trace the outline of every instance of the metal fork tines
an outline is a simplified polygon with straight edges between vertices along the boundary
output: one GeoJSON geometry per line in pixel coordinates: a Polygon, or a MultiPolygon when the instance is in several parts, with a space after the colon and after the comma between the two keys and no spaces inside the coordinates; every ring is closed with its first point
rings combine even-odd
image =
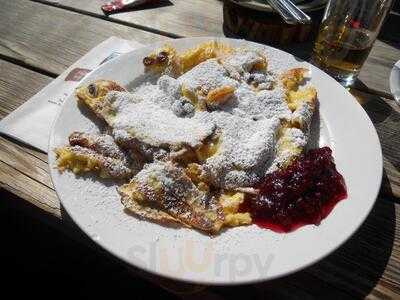
{"type": "Polygon", "coordinates": [[[311,22],[311,18],[289,0],[267,0],[270,6],[280,14],[286,23],[291,24],[296,24],[300,23],[303,24],[307,24],[311,22]]]}

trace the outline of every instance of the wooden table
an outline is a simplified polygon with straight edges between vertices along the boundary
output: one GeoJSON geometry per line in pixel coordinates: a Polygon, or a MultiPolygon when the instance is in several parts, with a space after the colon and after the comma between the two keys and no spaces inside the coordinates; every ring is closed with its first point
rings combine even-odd
{"type": "MultiPolygon", "coordinates": [[[[4,117],[45,86],[85,53],[100,42],[113,35],[128,39],[134,39],[144,44],[186,36],[222,36],[222,2],[215,0],[178,0],[164,1],[165,5],[105,17],[99,7],[104,1],[100,0],[84,1],[75,0],[45,1],[14,0],[1,2],[0,19],[0,118],[4,117]]],[[[391,68],[396,60],[400,59],[400,50],[381,41],[377,41],[359,77],[361,82],[351,91],[361,103],[375,125],[381,141],[384,158],[384,173],[381,191],[373,211],[357,233],[343,246],[328,257],[315,265],[288,277],[261,284],[227,288],[221,287],[201,287],[181,284],[142,274],[156,284],[170,289],[184,298],[204,298],[224,299],[239,294],[257,298],[272,297],[298,298],[303,297],[311,298],[324,295],[330,298],[354,298],[365,297],[370,299],[400,298],[400,175],[400,111],[389,92],[388,79],[391,68]]],[[[21,206],[29,213],[57,228],[64,233],[91,244],[64,215],[50,180],[46,154],[4,137],[0,137],[0,186],[18,196],[21,206]]]]}

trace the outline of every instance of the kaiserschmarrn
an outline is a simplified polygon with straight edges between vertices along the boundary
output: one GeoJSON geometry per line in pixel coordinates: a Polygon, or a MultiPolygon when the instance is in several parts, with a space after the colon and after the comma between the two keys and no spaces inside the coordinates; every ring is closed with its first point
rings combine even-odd
{"type": "Polygon", "coordinates": [[[129,91],[111,80],[99,80],[75,90],[78,103],[93,112],[93,117],[104,121],[107,133],[101,134],[75,132],[70,135],[69,145],[55,149],[57,156],[57,166],[60,172],[68,169],[77,174],[91,172],[101,177],[125,180],[117,189],[124,207],[137,216],[157,223],[194,228],[205,232],[216,233],[226,226],[238,226],[252,224],[251,216],[242,206],[245,193],[257,193],[253,187],[269,173],[286,167],[304,151],[310,134],[312,119],[317,105],[317,93],[314,87],[303,84],[309,70],[302,68],[290,69],[278,74],[269,69],[268,56],[260,49],[235,48],[215,41],[211,41],[182,52],[166,45],[143,58],[144,70],[158,77],[157,84],[146,82],[129,91]]]}

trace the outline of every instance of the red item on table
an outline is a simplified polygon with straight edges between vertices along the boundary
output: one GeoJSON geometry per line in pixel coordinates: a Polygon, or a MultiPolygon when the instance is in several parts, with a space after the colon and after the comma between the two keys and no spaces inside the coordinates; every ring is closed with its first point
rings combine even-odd
{"type": "Polygon", "coordinates": [[[132,8],[141,5],[155,1],[153,0],[113,0],[101,6],[102,11],[106,14],[108,14],[120,11],[120,10],[132,8]]]}

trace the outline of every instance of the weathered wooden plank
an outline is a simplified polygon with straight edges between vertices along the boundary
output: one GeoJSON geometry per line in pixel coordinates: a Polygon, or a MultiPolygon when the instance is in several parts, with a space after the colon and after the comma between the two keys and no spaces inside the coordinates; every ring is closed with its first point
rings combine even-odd
{"type": "MultiPolygon", "coordinates": [[[[61,217],[59,201],[53,189],[49,174],[49,170],[47,162],[47,155],[31,148],[19,145],[3,137],[0,137],[0,185],[15,194],[46,212],[57,217],[61,217]]],[[[36,93],[50,82],[52,78],[4,61],[0,61],[0,103],[0,119],[9,113],[36,93]]]]}
{"type": "MultiPolygon", "coordinates": [[[[163,2],[166,3],[171,2],[174,5],[156,6],[157,5],[149,6],[145,9],[139,9],[112,15],[106,19],[115,22],[123,22],[134,26],[139,25],[143,25],[149,28],[164,31],[186,37],[195,36],[223,36],[222,24],[223,22],[222,5],[222,1],[210,0],[173,0],[163,2]]],[[[400,59],[400,50],[393,46],[378,40],[374,45],[370,54],[360,73],[359,78],[368,88],[387,93],[390,95],[389,78],[391,69],[396,61],[400,59]]],[[[70,0],[60,0],[55,3],[63,8],[78,10],[98,17],[105,18],[100,8],[105,1],[101,0],[88,1],[70,0]]],[[[40,0],[41,2],[54,4],[54,1],[40,0]]]]}
{"type": "MultiPolygon", "coordinates": [[[[5,61],[0,60],[0,84],[0,120],[26,101],[35,94],[51,82],[52,78],[19,66],[5,61]]],[[[45,162],[47,162],[47,155],[43,153],[25,146],[24,151],[32,155],[45,162]]]]}
{"type": "Polygon", "coordinates": [[[359,75],[359,79],[366,85],[370,88],[390,94],[389,78],[391,70],[396,62],[400,59],[400,49],[379,40],[377,40],[374,45],[367,59],[367,60],[363,66],[359,75]]]}
{"type": "Polygon", "coordinates": [[[0,119],[7,115],[51,82],[52,78],[26,69],[5,61],[0,60],[0,119]]]}
{"type": "MultiPolygon", "coordinates": [[[[138,9],[111,15],[107,17],[108,20],[120,22],[122,21],[133,26],[144,26],[151,30],[157,30],[183,36],[223,36],[222,21],[222,1],[212,0],[162,0],[155,4],[146,5],[138,9]]],[[[95,15],[99,17],[105,17],[101,9],[101,5],[107,2],[102,0],[87,1],[71,0],[60,0],[55,2],[59,7],[67,8],[95,15]]],[[[54,1],[38,0],[41,2],[53,4],[54,1]]]]}
{"type": "Polygon", "coordinates": [[[49,165],[45,162],[39,159],[26,151],[23,146],[20,146],[14,143],[7,139],[0,137],[0,161],[4,162],[9,166],[15,169],[36,181],[46,186],[51,189],[53,188],[49,173],[49,165]]]}
{"type": "Polygon", "coordinates": [[[57,217],[57,218],[61,218],[60,205],[59,201],[54,190],[43,184],[35,180],[11,166],[0,160],[0,186],[41,209],[45,212],[57,217]]]}
{"type": "Polygon", "coordinates": [[[169,39],[162,36],[91,17],[33,2],[21,0],[3,1],[0,13],[0,56],[14,59],[56,75],[63,71],[93,47],[111,36],[116,36],[127,39],[134,39],[141,43],[149,43],[169,39]]]}

